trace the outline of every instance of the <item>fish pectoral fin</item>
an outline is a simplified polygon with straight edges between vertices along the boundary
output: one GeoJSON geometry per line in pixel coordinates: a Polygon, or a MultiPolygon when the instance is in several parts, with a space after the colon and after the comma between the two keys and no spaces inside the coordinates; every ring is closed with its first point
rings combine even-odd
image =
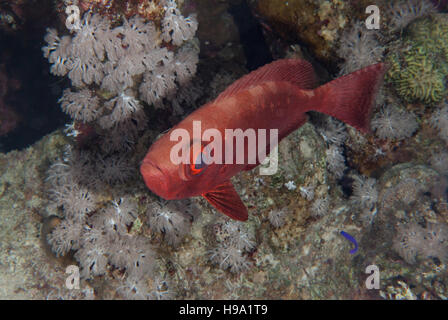
{"type": "Polygon", "coordinates": [[[248,212],[246,207],[240,198],[231,182],[228,181],[216,187],[215,189],[201,195],[207,200],[207,201],[219,211],[223,213],[233,219],[241,221],[246,221],[248,218],[248,212]]]}

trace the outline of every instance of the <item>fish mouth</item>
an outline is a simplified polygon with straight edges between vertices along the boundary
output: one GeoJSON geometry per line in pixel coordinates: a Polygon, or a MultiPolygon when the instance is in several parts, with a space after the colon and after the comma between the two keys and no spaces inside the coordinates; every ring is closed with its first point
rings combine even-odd
{"type": "Polygon", "coordinates": [[[142,165],[142,166],[145,165],[149,166],[156,170],[163,175],[164,175],[163,171],[155,164],[149,160],[144,160],[144,161],[142,165]]]}
{"type": "Polygon", "coordinates": [[[166,199],[169,198],[168,182],[168,178],[161,168],[152,162],[145,159],[140,167],[140,171],[143,178],[147,187],[152,191],[161,197],[166,199]]]}

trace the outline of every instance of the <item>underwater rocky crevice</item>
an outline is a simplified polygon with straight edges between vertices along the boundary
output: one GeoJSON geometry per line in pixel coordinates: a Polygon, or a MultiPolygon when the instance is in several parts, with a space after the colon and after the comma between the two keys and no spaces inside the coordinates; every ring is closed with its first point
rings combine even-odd
{"type": "MultiPolygon", "coordinates": [[[[41,52],[42,40],[49,22],[58,17],[53,10],[53,1],[47,0],[43,1],[32,1],[19,7],[20,16],[16,16],[16,29],[0,29],[0,41],[2,48],[0,63],[6,67],[0,71],[9,82],[16,82],[15,88],[12,84],[6,84],[5,96],[1,96],[2,103],[16,115],[13,119],[3,117],[5,110],[0,117],[0,126],[9,128],[8,132],[1,132],[0,139],[0,152],[7,152],[14,150],[20,150],[29,146],[38,141],[44,136],[63,126],[67,122],[68,118],[60,109],[57,102],[57,98],[60,94],[64,81],[48,74],[48,63],[42,56],[41,52]],[[7,124],[14,120],[13,126],[7,124]]],[[[3,19],[7,19],[8,10],[2,9],[1,14],[3,19]]]]}

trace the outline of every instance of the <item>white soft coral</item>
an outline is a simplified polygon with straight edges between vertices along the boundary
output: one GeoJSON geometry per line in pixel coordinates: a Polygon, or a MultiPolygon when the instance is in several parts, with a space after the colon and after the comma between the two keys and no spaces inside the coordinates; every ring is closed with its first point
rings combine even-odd
{"type": "Polygon", "coordinates": [[[401,31],[411,22],[417,18],[432,13],[436,12],[436,9],[432,3],[428,0],[398,0],[389,5],[388,12],[390,22],[388,26],[388,30],[392,32],[401,31]]]}
{"type": "Polygon", "coordinates": [[[85,14],[80,29],[75,29],[76,33],[72,41],[72,51],[73,55],[85,60],[88,60],[92,57],[96,56],[101,62],[105,57],[105,49],[103,41],[107,32],[109,31],[110,27],[109,21],[98,14],[93,15],[85,14]]]}
{"type": "MultiPolygon", "coordinates": [[[[52,41],[48,46],[43,48],[44,54],[48,57],[49,61],[52,65],[50,69],[51,73],[58,76],[65,76],[70,69],[72,65],[71,54],[71,40],[69,36],[65,36],[60,39],[57,39],[53,37],[46,39],[52,41]]],[[[54,31],[48,31],[52,33],[54,31]]]]}
{"type": "Polygon", "coordinates": [[[72,82],[76,87],[80,87],[86,84],[90,84],[94,82],[99,84],[104,76],[102,61],[105,59],[105,48],[103,40],[110,27],[108,20],[98,15],[94,15],[86,14],[80,27],[73,38],[66,36],[59,38],[56,31],[50,28],[44,40],[49,44],[43,48],[44,55],[52,63],[51,72],[56,75],[61,76],[68,75],[72,82]]]}
{"type": "Polygon", "coordinates": [[[448,143],[448,104],[444,103],[441,107],[441,108],[435,111],[431,117],[430,122],[431,120],[431,125],[435,128],[439,130],[439,135],[444,141],[448,143]]]}
{"type": "Polygon", "coordinates": [[[164,233],[166,241],[174,246],[180,243],[180,242],[190,229],[191,224],[188,215],[186,214],[187,210],[187,203],[180,201],[173,201],[169,202],[153,202],[147,213],[149,218],[149,224],[154,231],[164,233]]]}
{"type": "Polygon", "coordinates": [[[418,124],[415,116],[413,113],[400,109],[393,105],[387,105],[382,108],[373,118],[371,122],[372,127],[375,131],[377,136],[381,139],[397,139],[399,140],[410,137],[418,128],[418,124]]]}
{"type": "Polygon", "coordinates": [[[164,18],[162,22],[162,36],[163,40],[167,42],[171,41],[175,45],[180,45],[184,42],[192,39],[197,29],[198,25],[197,20],[193,17],[183,17],[180,12],[175,1],[173,0],[168,0],[165,9],[166,13],[164,18]]]}
{"type": "MultiPolygon", "coordinates": [[[[163,37],[157,27],[151,22],[145,22],[142,18],[135,16],[128,20],[124,19],[123,24],[112,29],[109,20],[97,14],[86,13],[77,29],[73,30],[73,36],[59,37],[55,29],[49,29],[45,39],[48,45],[42,48],[44,55],[52,65],[51,72],[59,76],[67,76],[78,90],[66,90],[60,101],[63,109],[76,120],[86,122],[97,120],[103,129],[110,129],[126,123],[132,126],[135,121],[142,123],[145,118],[139,99],[159,107],[166,106],[164,99],[173,101],[172,108],[176,114],[183,112],[179,102],[187,99],[177,99],[185,94],[175,95],[176,89],[186,87],[195,74],[198,61],[198,48],[189,42],[174,52],[160,46],[163,37]],[[94,83],[103,90],[94,91],[94,83]]],[[[197,28],[197,23],[192,18],[183,18],[174,1],[167,1],[164,31],[166,41],[171,41],[177,45],[192,39],[197,28]]],[[[127,144],[129,135],[125,135],[121,140],[127,144]]]]}
{"type": "Polygon", "coordinates": [[[156,37],[157,31],[152,23],[145,23],[143,18],[137,16],[133,16],[129,21],[125,19],[123,25],[116,28],[123,38],[122,43],[124,47],[132,52],[140,52],[144,51],[146,46],[149,50],[155,48],[157,43],[156,37]]]}
{"type": "Polygon", "coordinates": [[[196,68],[198,61],[198,56],[196,52],[187,47],[179,50],[175,57],[175,60],[173,66],[174,71],[177,77],[176,78],[181,86],[186,85],[191,79],[196,72],[196,68]]]}
{"type": "Polygon", "coordinates": [[[367,66],[375,63],[381,60],[383,56],[384,48],[378,41],[378,34],[376,30],[368,30],[363,22],[356,22],[353,27],[342,34],[340,41],[340,46],[337,52],[338,56],[346,60],[341,66],[340,74],[344,75],[360,69],[367,66]]]}
{"type": "Polygon", "coordinates": [[[58,35],[56,30],[53,28],[47,28],[47,33],[44,38],[45,42],[49,45],[42,47],[42,49],[45,58],[49,58],[51,52],[55,51],[59,46],[61,40],[58,35]]]}
{"type": "Polygon", "coordinates": [[[95,120],[98,117],[99,99],[98,97],[92,95],[91,91],[87,89],[83,89],[77,92],[73,92],[69,89],[65,89],[63,95],[59,101],[61,103],[61,107],[63,111],[70,115],[73,119],[87,122],[95,120]]]}

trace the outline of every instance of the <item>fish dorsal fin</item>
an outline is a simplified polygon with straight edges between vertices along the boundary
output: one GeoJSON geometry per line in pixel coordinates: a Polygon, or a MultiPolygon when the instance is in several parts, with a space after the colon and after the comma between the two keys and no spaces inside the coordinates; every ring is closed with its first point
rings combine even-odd
{"type": "Polygon", "coordinates": [[[219,101],[235,94],[238,92],[251,88],[265,82],[276,81],[287,81],[303,89],[314,89],[316,84],[316,80],[312,65],[308,61],[297,59],[281,59],[283,60],[278,60],[264,66],[244,76],[235,82],[219,95],[215,101],[219,101]]]}
{"type": "Polygon", "coordinates": [[[241,221],[246,221],[248,218],[248,213],[247,209],[240,198],[231,182],[227,181],[214,189],[202,195],[205,199],[219,211],[223,213],[233,219],[241,221]]]}

